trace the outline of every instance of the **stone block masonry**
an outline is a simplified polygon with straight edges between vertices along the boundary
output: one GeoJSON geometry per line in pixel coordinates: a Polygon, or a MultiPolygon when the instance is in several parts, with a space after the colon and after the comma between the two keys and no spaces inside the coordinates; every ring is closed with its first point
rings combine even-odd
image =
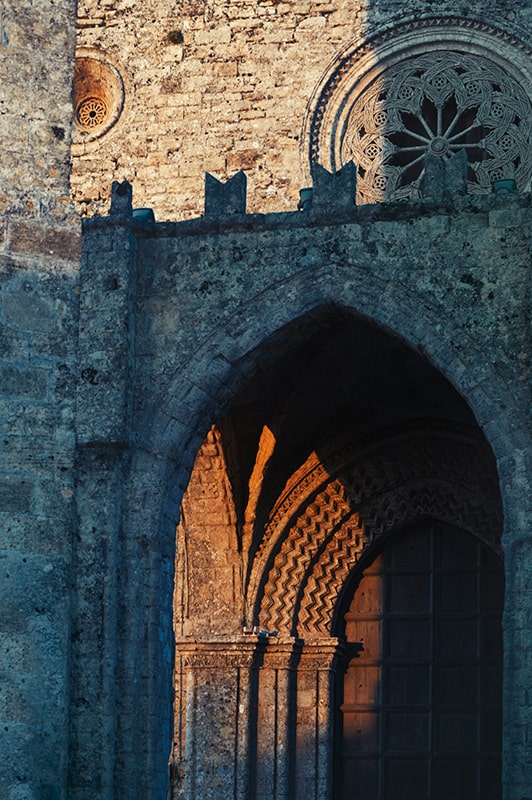
{"type": "MultiPolygon", "coordinates": [[[[79,382],[78,431],[80,444],[78,508],[83,510],[78,550],[75,624],[78,638],[73,651],[76,693],[72,710],[73,742],[70,796],[83,798],[103,780],[107,791],[127,786],[133,797],[161,797],[167,783],[166,758],[170,742],[172,587],[172,562],[180,501],[202,440],[242,385],[283,353],[282,330],[306,331],[304,323],[333,308],[359,314],[401,337],[449,378],[472,409],[497,457],[505,510],[504,549],[516,569],[516,587],[528,568],[517,556],[527,532],[530,470],[528,336],[529,196],[457,197],[455,205],[427,202],[354,207],[335,203],[335,196],[309,211],[266,215],[220,214],[178,223],[135,222],[127,203],[118,215],[85,221],[81,328],[82,372],[96,353],[101,367],[79,382]],[[108,670],[118,663],[117,684],[108,670]],[[95,671],[100,657],[106,667],[97,675],[95,671]],[[119,365],[113,361],[117,347],[122,354],[119,365]],[[96,575],[104,576],[100,592],[96,575]]],[[[213,650],[205,637],[239,629],[238,554],[224,500],[217,498],[195,518],[205,551],[198,553],[186,577],[192,595],[184,603],[195,612],[181,626],[195,640],[184,644],[183,668],[186,672],[187,648],[213,650]],[[219,595],[218,611],[211,614],[202,599],[219,595]],[[201,534],[201,524],[208,526],[210,539],[201,534]]],[[[531,778],[522,768],[519,780],[513,778],[526,750],[526,720],[517,701],[529,684],[525,661],[508,656],[506,664],[506,797],[518,800],[531,778]]],[[[186,733],[193,774],[203,775],[202,758],[208,758],[207,773],[223,751],[213,755],[204,715],[194,704],[186,733]]],[[[526,599],[514,592],[512,579],[508,593],[507,635],[526,651],[523,629],[526,599]]],[[[224,785],[246,785],[239,760],[223,772],[224,785]]],[[[194,790],[203,798],[207,789],[198,777],[194,790]]],[[[207,489],[199,479],[191,482],[203,498],[207,489]]],[[[238,672],[229,691],[240,692],[238,672]]],[[[200,453],[208,453],[209,437],[200,453]]],[[[211,721],[221,709],[213,706],[211,721]]]]}
{"type": "Polygon", "coordinates": [[[75,518],[74,497],[74,387],[76,376],[77,318],[81,232],[77,215],[69,201],[69,162],[74,40],[75,3],[69,0],[51,3],[8,2],[0,6],[0,127],[2,146],[0,169],[0,433],[0,763],[0,797],[4,800],[56,800],[66,798],[72,545],[75,518]]]}
{"type": "MultiPolygon", "coordinates": [[[[272,0],[211,0],[176,4],[170,0],[150,0],[140,5],[121,0],[111,3],[81,0],[79,4],[78,52],[104,55],[120,72],[124,82],[124,105],[120,118],[108,132],[90,142],[79,130],[75,138],[72,181],[73,198],[84,215],[107,211],[112,181],[127,179],[135,185],[135,206],[152,206],[158,219],[180,219],[197,216],[203,211],[203,174],[207,172],[224,181],[242,168],[248,176],[248,211],[262,213],[287,211],[297,208],[299,189],[307,184],[308,143],[301,132],[314,100],[314,90],[335,55],[352,43],[359,46],[369,34],[390,29],[395,23],[437,15],[444,18],[460,13],[454,1],[442,0],[436,8],[430,0],[412,0],[407,7],[395,0],[344,0],[340,4],[312,0],[295,3],[272,0]]],[[[530,4],[511,0],[483,2],[472,0],[466,14],[478,20],[530,30],[532,23],[530,4]]]]}
{"type": "Polygon", "coordinates": [[[4,644],[0,660],[6,700],[0,708],[3,759],[0,768],[0,796],[46,798],[45,789],[54,797],[63,797],[67,758],[67,713],[70,613],[71,553],[75,516],[74,499],[74,431],[80,232],[73,210],[69,220],[61,222],[42,214],[34,223],[37,244],[44,229],[46,240],[57,243],[68,239],[68,249],[57,254],[20,245],[19,231],[32,228],[31,220],[14,212],[7,215],[8,244],[0,251],[0,339],[3,345],[0,357],[0,564],[1,576],[0,623],[4,644]],[[25,657],[13,660],[9,653],[21,646],[25,657]]]}
{"type": "MultiPolygon", "coordinates": [[[[185,757],[196,770],[194,789],[199,800],[217,789],[206,782],[223,758],[221,799],[247,796],[245,714],[255,714],[259,668],[251,633],[242,634],[238,503],[227,513],[234,473],[206,436],[251,379],[320,330],[324,321],[345,314],[400,341],[447,379],[473,414],[495,457],[504,512],[503,546],[507,567],[505,637],[504,799],[532,797],[530,750],[530,541],[532,450],[530,423],[530,197],[526,194],[475,197],[433,193],[423,201],[360,207],[319,197],[313,210],[295,212],[309,145],[301,134],[316,86],[339,51],[405,18],[405,4],[396,0],[285,3],[274,0],[148,0],[141,4],[126,0],[4,0],[0,8],[0,663],[0,800],[163,800],[169,788],[168,757],[172,751],[174,687],[185,719],[185,757]],[[188,605],[195,619],[174,617],[176,526],[197,453],[206,442],[192,486],[205,500],[195,535],[209,546],[188,573],[181,539],[178,576],[199,590],[188,605]],[[85,124],[106,130],[72,135],[76,25],[78,53],[97,64],[83,76],[105,75],[105,97],[81,97],[85,124]],[[224,181],[242,168],[247,172],[247,215],[241,176],[237,194],[204,209],[204,172],[224,181]],[[152,206],[160,223],[138,220],[125,178],[133,182],[136,206],[152,206]],[[174,683],[174,622],[182,625],[181,673],[174,683]],[[208,762],[217,739],[214,723],[224,730],[223,744],[208,762]],[[82,227],[70,193],[82,214],[93,215],[82,227]],[[231,728],[225,728],[224,701],[231,711],[231,728]],[[201,704],[214,703],[210,718],[201,704]]],[[[462,14],[476,23],[471,40],[489,23],[524,39],[532,30],[532,8],[525,0],[473,0],[462,14]]],[[[298,722],[311,727],[312,708],[327,695],[332,649],[323,640],[300,650],[305,669],[298,722]]],[[[261,643],[272,692],[282,699],[290,651],[271,641],[261,643]]],[[[410,20],[435,14],[431,0],[410,0],[410,20]]],[[[260,743],[268,752],[278,720],[271,714],[260,743]]],[[[291,764],[280,763],[276,792],[289,785],[291,764]]],[[[438,14],[456,15],[456,2],[441,0],[438,14]]],[[[261,791],[268,792],[271,760],[258,778],[261,791]]],[[[305,790],[313,762],[309,754],[300,776],[305,790]]],[[[327,743],[314,737],[312,754],[327,750],[327,743]]]]}
{"type": "Polygon", "coordinates": [[[2,85],[1,101],[3,157],[0,167],[0,207],[3,212],[14,210],[33,217],[45,211],[60,219],[68,214],[70,129],[72,116],[71,91],[73,56],[72,16],[75,12],[75,3],[67,0],[57,3],[37,6],[28,0],[19,3],[9,0],[2,4],[0,11],[0,73],[2,85]]]}
{"type": "Polygon", "coordinates": [[[2,761],[0,767],[0,797],[64,797],[67,760],[67,713],[70,615],[71,555],[75,517],[74,498],[74,430],[80,234],[74,210],[67,221],[41,214],[36,219],[13,211],[7,215],[7,243],[0,251],[0,386],[0,629],[3,639],[0,667],[5,701],[0,705],[2,761]],[[24,657],[18,659],[11,656],[21,648],[24,657]],[[40,250],[41,242],[47,241],[47,250],[40,250]]]}

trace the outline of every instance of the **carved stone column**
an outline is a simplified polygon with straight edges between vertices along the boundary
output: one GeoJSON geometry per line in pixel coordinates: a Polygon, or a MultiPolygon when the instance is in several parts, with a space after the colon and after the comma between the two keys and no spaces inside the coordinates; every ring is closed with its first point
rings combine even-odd
{"type": "Polygon", "coordinates": [[[251,795],[259,800],[292,800],[294,785],[297,666],[301,650],[301,641],[288,637],[281,640],[269,638],[259,673],[257,735],[256,794],[251,795]]]}
{"type": "Polygon", "coordinates": [[[332,796],[333,738],[334,712],[334,671],[336,659],[342,648],[337,639],[329,637],[321,638],[305,639],[299,662],[297,678],[296,773],[296,791],[294,796],[299,800],[326,800],[332,796]]]}
{"type": "Polygon", "coordinates": [[[178,641],[175,676],[175,744],[172,765],[172,800],[250,800],[325,800],[332,797],[332,746],[334,679],[334,664],[339,648],[337,639],[319,638],[307,641],[291,638],[276,639],[257,636],[243,636],[227,641],[178,641]]]}
{"type": "Polygon", "coordinates": [[[256,706],[257,668],[266,642],[257,637],[242,636],[229,640],[199,641],[182,640],[177,642],[175,680],[175,736],[174,753],[171,767],[173,800],[217,800],[223,799],[242,800],[249,797],[250,765],[254,752],[254,743],[250,734],[255,726],[253,719],[256,706]]]}

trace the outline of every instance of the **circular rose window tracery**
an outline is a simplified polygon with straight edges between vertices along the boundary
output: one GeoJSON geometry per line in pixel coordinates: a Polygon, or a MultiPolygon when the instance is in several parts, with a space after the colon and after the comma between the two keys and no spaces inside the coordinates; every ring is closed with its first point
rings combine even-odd
{"type": "Polygon", "coordinates": [[[80,103],[77,109],[77,120],[82,128],[91,129],[103,125],[107,118],[108,112],[106,103],[100,98],[87,98],[80,103]]]}
{"type": "Polygon", "coordinates": [[[120,117],[124,103],[124,85],[121,75],[116,67],[110,63],[102,53],[95,51],[79,50],[75,63],[74,86],[75,122],[73,133],[73,152],[84,152],[88,143],[94,143],[114,126],[120,117]]]}
{"type": "Polygon", "coordinates": [[[408,59],[383,72],[354,102],[347,116],[341,144],[341,159],[343,163],[353,160],[358,168],[357,188],[358,202],[369,203],[418,197],[426,154],[446,159],[462,149],[467,152],[469,192],[490,192],[492,181],[511,177],[524,188],[530,180],[531,104],[524,90],[500,68],[481,56],[468,56],[462,53],[441,51],[408,59]]]}

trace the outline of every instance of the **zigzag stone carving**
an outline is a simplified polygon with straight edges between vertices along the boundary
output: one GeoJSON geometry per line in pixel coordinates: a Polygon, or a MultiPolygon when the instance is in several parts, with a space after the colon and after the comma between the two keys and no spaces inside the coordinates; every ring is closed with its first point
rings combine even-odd
{"type": "MultiPolygon", "coordinates": [[[[477,442],[463,438],[444,437],[438,430],[415,432],[383,444],[373,452],[362,454],[329,480],[328,485],[303,502],[280,538],[276,555],[265,581],[259,615],[260,625],[303,636],[330,634],[336,602],[346,580],[367,547],[375,547],[390,532],[425,518],[432,518],[466,529],[499,552],[502,513],[498,499],[497,477],[487,451],[477,442]]],[[[319,482],[323,477],[323,471],[317,468],[315,476],[319,482]]],[[[311,479],[309,474],[306,479],[307,486],[311,479]]]]}
{"type": "Polygon", "coordinates": [[[332,537],[350,511],[343,485],[338,481],[332,481],[323,492],[317,495],[313,502],[306,506],[282,544],[276,557],[265,589],[260,618],[261,626],[285,631],[291,627],[298,590],[310,563],[327,538],[332,537]]]}

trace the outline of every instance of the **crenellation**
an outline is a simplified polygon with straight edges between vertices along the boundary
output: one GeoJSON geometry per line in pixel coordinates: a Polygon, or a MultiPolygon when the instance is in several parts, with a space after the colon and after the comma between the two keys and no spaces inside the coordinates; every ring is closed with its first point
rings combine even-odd
{"type": "MultiPolygon", "coordinates": [[[[54,0],[53,4],[7,0],[0,10],[0,125],[4,150],[0,170],[0,747],[0,800],[267,800],[347,800],[342,785],[364,785],[361,793],[378,799],[396,761],[405,770],[424,758],[435,776],[442,762],[475,764],[474,771],[446,769],[449,796],[461,800],[519,800],[531,796],[529,670],[531,462],[530,371],[531,6],[527,0],[471,0],[467,9],[428,0],[182,0],[54,0]],[[482,687],[490,671],[491,706],[478,690],[464,712],[447,691],[414,705],[389,699],[407,689],[391,677],[395,668],[446,670],[438,649],[450,646],[463,699],[472,670],[482,687]],[[436,638],[422,659],[424,633],[387,636],[398,622],[414,628],[422,617],[436,638]],[[417,745],[422,707],[430,708],[429,736],[417,745]],[[357,714],[379,720],[383,735],[364,732],[357,714]],[[493,723],[489,749],[475,732],[489,728],[503,707],[505,721],[493,723]],[[387,744],[393,739],[418,754],[405,760],[387,744]],[[492,651],[479,654],[473,643],[479,630],[492,651]],[[381,785],[367,786],[371,758],[381,785]],[[379,628],[391,659],[381,657],[379,628]],[[474,783],[488,762],[491,776],[474,783]]],[[[396,771],[397,796],[434,796],[442,788],[396,771]]]]}

